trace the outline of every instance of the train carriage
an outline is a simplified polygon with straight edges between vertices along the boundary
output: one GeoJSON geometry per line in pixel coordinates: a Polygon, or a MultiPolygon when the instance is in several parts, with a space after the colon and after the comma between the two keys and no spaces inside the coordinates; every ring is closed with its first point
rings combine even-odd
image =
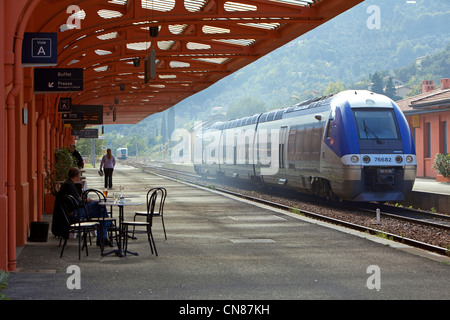
{"type": "Polygon", "coordinates": [[[116,155],[117,159],[119,159],[126,160],[128,157],[128,149],[123,147],[122,148],[118,148],[116,151],[116,155]]]}
{"type": "Polygon", "coordinates": [[[362,90],[356,91],[345,91],[335,95],[301,103],[285,109],[268,112],[250,117],[215,124],[202,128],[201,132],[196,134],[196,138],[202,141],[194,145],[202,148],[201,159],[194,164],[197,172],[207,175],[215,175],[249,180],[269,185],[275,185],[313,193],[323,197],[338,197],[345,200],[360,201],[402,201],[412,189],[416,173],[416,159],[413,141],[406,119],[395,103],[385,96],[362,90]]]}

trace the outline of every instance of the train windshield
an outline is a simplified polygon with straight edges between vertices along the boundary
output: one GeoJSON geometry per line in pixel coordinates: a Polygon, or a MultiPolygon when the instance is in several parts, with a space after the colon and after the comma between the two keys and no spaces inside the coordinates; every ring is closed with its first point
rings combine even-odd
{"type": "Polygon", "coordinates": [[[392,110],[354,110],[354,115],[360,141],[361,140],[375,140],[382,145],[382,140],[395,140],[399,138],[399,136],[396,124],[395,117],[392,110]]]}

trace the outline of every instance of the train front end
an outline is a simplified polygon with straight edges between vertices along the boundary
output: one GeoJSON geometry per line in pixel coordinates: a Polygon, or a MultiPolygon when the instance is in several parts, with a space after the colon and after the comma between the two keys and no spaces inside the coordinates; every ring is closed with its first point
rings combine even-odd
{"type": "Polygon", "coordinates": [[[333,191],[342,198],[354,201],[403,201],[412,190],[416,175],[417,164],[413,139],[407,122],[402,112],[394,102],[385,96],[366,91],[347,91],[337,99],[336,115],[335,119],[336,125],[341,127],[339,135],[335,138],[339,140],[340,157],[343,175],[341,182],[333,186],[333,191]]]}

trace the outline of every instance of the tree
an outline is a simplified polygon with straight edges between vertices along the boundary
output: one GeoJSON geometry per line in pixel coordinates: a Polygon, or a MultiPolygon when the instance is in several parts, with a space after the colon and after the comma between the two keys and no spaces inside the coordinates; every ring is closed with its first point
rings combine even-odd
{"type": "Polygon", "coordinates": [[[338,81],[334,82],[329,82],[329,83],[326,89],[324,90],[323,95],[326,96],[333,94],[338,93],[344,90],[345,88],[344,84],[342,82],[338,81]]]}
{"type": "MultiPolygon", "coordinates": [[[[90,156],[91,152],[92,139],[88,138],[82,138],[77,141],[77,150],[79,151],[81,155],[86,156],[90,156]]],[[[102,147],[106,145],[108,140],[106,139],[94,139],[95,141],[95,155],[98,156],[102,154],[102,147]]]]}
{"type": "Polygon", "coordinates": [[[385,92],[386,96],[387,96],[392,99],[395,100],[396,96],[396,89],[394,85],[392,77],[389,77],[389,78],[386,84],[385,92]]]}
{"type": "Polygon", "coordinates": [[[134,156],[142,155],[146,148],[146,144],[144,139],[139,135],[136,135],[132,137],[131,138],[127,144],[129,155],[136,155],[134,156]]]}
{"type": "Polygon", "coordinates": [[[236,102],[231,105],[227,112],[227,117],[229,120],[253,115],[257,113],[261,113],[266,111],[267,107],[265,103],[256,98],[250,97],[245,97],[247,98],[242,98],[236,102]]]}
{"type": "Polygon", "coordinates": [[[371,90],[376,93],[383,94],[384,94],[382,78],[381,77],[378,73],[379,72],[374,72],[376,73],[372,75],[371,79],[372,83],[371,90]]]}
{"type": "MultiPolygon", "coordinates": [[[[421,93],[421,81],[426,79],[434,80],[438,88],[437,80],[450,76],[450,34],[447,28],[442,28],[450,15],[450,1],[418,1],[414,4],[407,4],[403,1],[369,0],[381,7],[382,17],[382,28],[378,30],[369,30],[364,23],[370,15],[358,6],[340,15],[328,23],[321,26],[296,39],[212,85],[207,89],[189,97],[176,105],[177,120],[176,125],[183,126],[178,117],[188,118],[185,121],[204,120],[211,115],[210,108],[220,106],[229,110],[228,118],[238,118],[265,111],[269,108],[281,107],[289,103],[292,95],[296,93],[300,100],[315,97],[325,89],[325,94],[341,90],[333,87],[342,82],[346,88],[357,89],[365,89],[370,88],[374,91],[385,94],[384,75],[390,75],[401,80],[413,89],[412,93],[421,93]],[[263,102],[258,104],[255,109],[246,109],[251,105],[245,103],[247,96],[263,102]],[[371,78],[375,71],[377,77],[375,82],[371,78]],[[436,52],[441,50],[446,46],[445,52],[436,52]]],[[[147,131],[148,145],[160,143],[163,135],[166,141],[171,138],[168,133],[164,134],[160,131],[163,125],[160,121],[163,114],[158,112],[145,121],[145,129],[135,125],[107,125],[122,134],[127,143],[133,135],[147,131]]],[[[114,134],[107,144],[122,145],[114,134]]],[[[166,130],[170,126],[167,113],[166,130]]]]}

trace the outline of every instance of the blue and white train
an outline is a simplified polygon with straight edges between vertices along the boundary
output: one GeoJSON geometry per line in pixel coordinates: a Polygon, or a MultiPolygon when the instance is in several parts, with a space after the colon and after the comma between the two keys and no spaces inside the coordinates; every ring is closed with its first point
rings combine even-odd
{"type": "Polygon", "coordinates": [[[119,147],[116,151],[116,155],[117,159],[119,159],[126,160],[128,157],[128,149],[124,147],[120,148],[119,147]]]}
{"type": "Polygon", "coordinates": [[[248,180],[264,185],[274,185],[311,193],[327,198],[337,198],[354,201],[402,201],[411,192],[416,175],[416,159],[414,143],[408,124],[402,112],[394,102],[385,96],[362,90],[344,91],[334,95],[304,102],[288,108],[264,113],[240,119],[203,126],[194,133],[194,166],[197,173],[204,175],[222,176],[248,180]]]}

